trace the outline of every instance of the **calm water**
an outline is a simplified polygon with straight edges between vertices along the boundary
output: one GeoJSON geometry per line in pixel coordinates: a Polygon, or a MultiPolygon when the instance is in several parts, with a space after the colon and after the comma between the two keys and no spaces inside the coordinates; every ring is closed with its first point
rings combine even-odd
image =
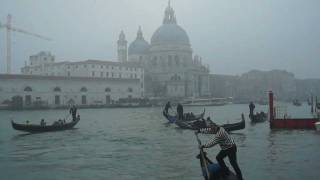
{"type": "MultiPolygon", "coordinates": [[[[46,121],[52,121],[59,117],[64,118],[67,112],[63,110],[31,111],[0,111],[0,165],[1,179],[103,179],[119,179],[123,180],[130,179],[175,179],[198,180],[203,179],[200,172],[199,161],[194,157],[198,154],[197,143],[192,131],[179,129],[172,125],[167,125],[161,114],[162,108],[138,108],[134,109],[80,109],[81,119],[76,129],[66,131],[28,135],[12,130],[9,120],[10,116],[18,122],[28,121],[39,123],[41,118],[45,117],[46,121]]],[[[232,134],[238,146],[238,160],[244,175],[245,179],[252,180],[256,179],[263,180],[279,179],[284,180],[318,180],[320,176],[320,133],[311,130],[271,131],[267,123],[252,125],[248,121],[246,129],[232,134]]],[[[245,112],[247,117],[248,105],[228,105],[219,107],[206,107],[206,115],[212,116],[215,121],[221,123],[239,121],[241,112],[245,112]]],[[[288,111],[294,116],[304,116],[308,114],[309,110],[308,106],[296,107],[289,106],[288,111]]],[[[219,146],[207,150],[212,160],[219,151],[219,146]]],[[[202,108],[184,108],[195,112],[201,112],[202,108]]],[[[211,135],[200,135],[203,142],[209,139],[211,135]]],[[[267,106],[261,106],[257,105],[257,109],[267,110],[267,106]]]]}

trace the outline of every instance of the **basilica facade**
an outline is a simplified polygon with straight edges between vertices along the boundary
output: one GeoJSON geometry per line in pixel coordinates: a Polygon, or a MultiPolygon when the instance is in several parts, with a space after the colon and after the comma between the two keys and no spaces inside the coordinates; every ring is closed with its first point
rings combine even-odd
{"type": "Polygon", "coordinates": [[[188,35],[182,27],[178,25],[176,17],[173,9],[168,3],[168,6],[165,10],[163,22],[161,26],[156,29],[151,38],[150,43],[143,37],[143,33],[140,26],[137,33],[136,39],[127,46],[127,41],[124,33],[122,30],[117,43],[118,47],[118,61],[123,62],[133,62],[137,63],[145,69],[145,76],[144,80],[145,84],[145,95],[149,97],[192,97],[209,96],[209,67],[202,64],[201,58],[197,55],[193,56],[193,52],[188,35]]]}

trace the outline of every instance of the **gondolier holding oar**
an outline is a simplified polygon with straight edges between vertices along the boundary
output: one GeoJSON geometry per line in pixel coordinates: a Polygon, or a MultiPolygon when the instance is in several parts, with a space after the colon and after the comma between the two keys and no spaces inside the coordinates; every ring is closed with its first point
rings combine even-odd
{"type": "Polygon", "coordinates": [[[216,159],[221,167],[223,172],[227,176],[230,172],[223,159],[227,156],[228,156],[230,163],[235,171],[239,180],[243,180],[241,171],[238,165],[236,156],[237,148],[235,143],[231,136],[226,132],[224,128],[219,126],[215,124],[213,124],[211,128],[206,128],[200,129],[195,132],[196,134],[201,133],[205,133],[215,134],[213,139],[208,143],[200,146],[200,148],[209,148],[214,146],[218,143],[221,148],[221,150],[216,157],[216,159]]]}
{"type": "Polygon", "coordinates": [[[77,109],[75,105],[74,105],[70,108],[70,112],[69,110],[70,114],[72,114],[72,118],[74,122],[76,119],[76,117],[77,109]]]}

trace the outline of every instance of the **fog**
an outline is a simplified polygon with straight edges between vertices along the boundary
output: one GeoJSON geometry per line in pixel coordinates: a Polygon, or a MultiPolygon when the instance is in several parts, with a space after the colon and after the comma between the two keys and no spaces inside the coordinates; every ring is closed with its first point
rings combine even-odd
{"type": "MultiPolygon", "coordinates": [[[[175,11],[178,24],[185,29],[189,36],[193,52],[201,56],[203,63],[210,65],[211,73],[218,74],[228,74],[237,75],[253,69],[265,70],[278,69],[284,69],[294,73],[297,78],[320,78],[320,40],[319,36],[320,28],[320,1],[316,0],[267,0],[263,1],[245,0],[240,1],[208,0],[197,1],[185,0],[172,0],[171,5],[175,11]]],[[[0,23],[6,23],[6,17],[9,12],[12,16],[12,25],[19,28],[51,38],[51,42],[16,32],[12,32],[12,68],[14,73],[19,73],[21,68],[30,55],[36,54],[40,51],[51,51],[56,57],[56,61],[77,61],[89,59],[111,60],[116,61],[117,57],[117,48],[116,43],[120,30],[124,31],[129,44],[135,39],[138,26],[141,25],[145,39],[149,42],[153,33],[162,23],[165,8],[168,2],[167,0],[57,0],[43,0],[39,1],[31,0],[0,0],[0,23]]],[[[5,29],[1,28],[0,33],[0,72],[4,74],[5,70],[6,35],[5,29]]]]}

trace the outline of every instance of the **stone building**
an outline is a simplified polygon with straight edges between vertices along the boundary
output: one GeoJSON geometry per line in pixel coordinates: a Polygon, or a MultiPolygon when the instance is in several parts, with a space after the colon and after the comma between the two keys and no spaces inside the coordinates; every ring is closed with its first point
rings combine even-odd
{"type": "Polygon", "coordinates": [[[113,104],[121,98],[141,98],[141,89],[139,79],[110,78],[78,77],[49,76],[35,75],[0,75],[0,103],[12,101],[17,97],[20,97],[20,100],[23,107],[53,107],[68,106],[74,104],[79,106],[102,105],[108,105],[113,104]]]}
{"type": "Polygon", "coordinates": [[[204,66],[200,57],[196,55],[193,58],[193,52],[188,35],[182,27],[178,25],[176,17],[172,8],[169,3],[165,11],[162,25],[154,32],[151,38],[150,43],[144,39],[141,27],[139,27],[136,38],[129,46],[128,51],[128,59],[126,59],[126,40],[123,32],[120,33],[118,43],[118,60],[121,62],[135,62],[141,65],[145,70],[145,92],[147,96],[176,97],[188,97],[192,96],[196,97],[209,95],[209,70],[208,66],[204,66]]]}

